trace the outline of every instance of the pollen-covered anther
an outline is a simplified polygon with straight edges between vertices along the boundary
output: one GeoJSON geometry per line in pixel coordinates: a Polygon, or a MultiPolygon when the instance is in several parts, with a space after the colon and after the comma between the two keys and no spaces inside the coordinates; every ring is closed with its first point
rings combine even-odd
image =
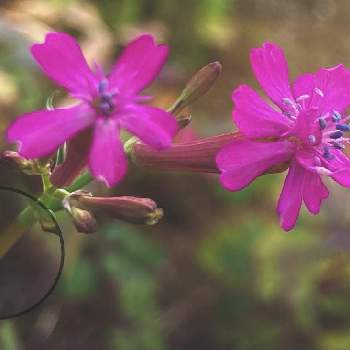
{"type": "Polygon", "coordinates": [[[324,148],[323,157],[328,160],[334,159],[332,158],[334,157],[330,152],[330,150],[328,146],[324,146],[324,148]]]}
{"type": "Polygon", "coordinates": [[[343,131],[341,132],[346,132],[350,131],[350,125],[346,124],[337,124],[336,126],[336,130],[343,131]]]}
{"type": "Polygon", "coordinates": [[[327,127],[327,123],[325,119],[326,118],[321,117],[321,119],[320,117],[318,121],[319,123],[320,129],[323,130],[327,127]]]}
{"type": "Polygon", "coordinates": [[[342,137],[343,136],[343,132],[339,130],[337,130],[335,131],[330,134],[329,133],[329,138],[334,139],[338,139],[342,137]]]}

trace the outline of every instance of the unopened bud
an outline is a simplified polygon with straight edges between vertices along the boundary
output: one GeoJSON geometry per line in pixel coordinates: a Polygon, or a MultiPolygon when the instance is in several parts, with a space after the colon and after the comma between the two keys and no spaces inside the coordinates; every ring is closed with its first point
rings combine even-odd
{"type": "Polygon", "coordinates": [[[192,103],[199,98],[205,94],[213,85],[216,80],[220,74],[222,69],[222,65],[217,61],[208,64],[197,72],[190,80],[185,87],[179,98],[177,100],[171,108],[170,106],[169,112],[177,116],[181,110],[192,103]]]}
{"type": "Polygon", "coordinates": [[[73,222],[78,232],[84,233],[88,233],[87,234],[96,232],[97,228],[97,224],[96,220],[94,216],[90,211],[75,207],[72,207],[70,212],[72,216],[73,220],[73,222]]]}
{"type": "Polygon", "coordinates": [[[97,214],[105,214],[118,219],[135,224],[141,224],[152,225],[157,223],[163,216],[163,210],[157,207],[157,204],[152,199],[146,198],[139,198],[130,196],[114,197],[96,197],[82,195],[75,198],[81,205],[97,214]]]}
{"type": "MultiPolygon", "coordinates": [[[[140,143],[135,144],[131,153],[131,158],[135,164],[141,166],[157,170],[166,171],[179,171],[201,173],[220,173],[216,163],[216,157],[218,153],[224,146],[233,142],[242,140],[246,137],[239,132],[233,132],[200,139],[188,142],[176,143],[169,148],[161,152],[157,152],[147,145],[140,143]]],[[[264,173],[267,174],[279,173],[284,171],[289,167],[289,162],[274,165],[264,173]]],[[[266,139],[261,139],[261,142],[266,142],[266,139]]]]}
{"type": "Polygon", "coordinates": [[[57,235],[57,228],[56,224],[49,214],[42,208],[35,208],[33,215],[35,215],[35,216],[40,224],[41,228],[44,232],[56,233],[57,235]]]}
{"type": "Polygon", "coordinates": [[[18,152],[8,150],[3,152],[0,158],[1,163],[7,165],[28,175],[35,175],[39,174],[35,161],[26,159],[20,156],[18,152]]]}
{"type": "Polygon", "coordinates": [[[161,152],[154,151],[153,149],[146,145],[141,143],[135,144],[131,156],[133,161],[138,165],[158,170],[173,171],[181,171],[205,173],[219,173],[216,163],[216,155],[223,146],[237,139],[241,139],[243,136],[239,133],[235,132],[204,138],[189,142],[174,144],[168,149],[161,152]]]}

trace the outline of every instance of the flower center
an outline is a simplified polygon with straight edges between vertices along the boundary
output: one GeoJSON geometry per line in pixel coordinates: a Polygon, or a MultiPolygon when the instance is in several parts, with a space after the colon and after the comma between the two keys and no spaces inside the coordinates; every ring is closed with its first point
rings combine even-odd
{"type": "MultiPolygon", "coordinates": [[[[338,111],[335,110],[325,113],[315,120],[310,120],[310,125],[306,128],[310,130],[310,132],[307,136],[295,135],[294,138],[300,138],[296,142],[303,147],[313,147],[317,148],[319,154],[326,160],[331,160],[334,156],[331,151],[332,149],[341,150],[345,149],[345,144],[350,142],[350,138],[344,134],[350,131],[350,126],[348,123],[350,120],[350,116],[344,117],[338,111]]],[[[282,99],[284,105],[283,114],[290,119],[296,122],[301,111],[310,108],[311,103],[315,106],[319,105],[320,100],[324,99],[324,94],[322,90],[316,87],[312,96],[304,94],[300,96],[294,101],[288,98],[282,99]]]]}
{"type": "Polygon", "coordinates": [[[108,90],[108,81],[104,78],[99,84],[98,89],[98,93],[97,97],[93,100],[92,105],[94,107],[98,114],[103,116],[108,117],[114,112],[116,108],[116,104],[115,97],[117,93],[116,92],[112,92],[108,90]]]}

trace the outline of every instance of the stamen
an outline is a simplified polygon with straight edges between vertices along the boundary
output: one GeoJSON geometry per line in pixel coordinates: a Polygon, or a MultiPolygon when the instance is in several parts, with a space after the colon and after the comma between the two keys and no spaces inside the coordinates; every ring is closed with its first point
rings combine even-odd
{"type": "Polygon", "coordinates": [[[296,118],[293,114],[292,112],[288,111],[284,111],[281,113],[287,117],[292,119],[296,119],[296,118]]]}
{"type": "Polygon", "coordinates": [[[309,136],[308,134],[308,140],[311,145],[314,145],[316,143],[316,139],[315,135],[310,134],[309,136]]]}
{"type": "Polygon", "coordinates": [[[289,106],[294,106],[294,102],[289,98],[282,98],[282,102],[286,105],[289,106]]]}
{"type": "Polygon", "coordinates": [[[315,89],[314,87],[314,92],[316,93],[323,98],[324,96],[324,94],[322,90],[316,87],[315,89]]]}
{"type": "Polygon", "coordinates": [[[104,80],[101,80],[98,86],[98,92],[101,94],[103,94],[107,88],[108,86],[108,80],[106,79],[102,79],[104,80]]]}
{"type": "Polygon", "coordinates": [[[346,124],[337,124],[336,126],[336,130],[339,130],[345,132],[350,131],[350,125],[346,124]]]}
{"type": "Polygon", "coordinates": [[[330,150],[328,146],[324,146],[324,150],[323,157],[328,160],[330,160],[334,157],[330,152],[330,150]]]}
{"type": "Polygon", "coordinates": [[[343,136],[343,132],[339,130],[336,131],[331,133],[329,136],[331,139],[337,139],[342,137],[343,136]]]}
{"type": "Polygon", "coordinates": [[[110,113],[112,109],[110,104],[107,102],[104,102],[100,103],[99,107],[101,111],[105,114],[109,114],[110,113]]]}
{"type": "Polygon", "coordinates": [[[334,110],[332,116],[332,121],[335,122],[336,122],[342,119],[342,118],[341,114],[337,111],[334,110]]]}
{"type": "Polygon", "coordinates": [[[303,95],[302,95],[297,98],[296,99],[297,102],[299,102],[310,98],[310,95],[306,94],[305,94],[303,95]]]}
{"type": "Polygon", "coordinates": [[[327,124],[326,120],[325,119],[321,117],[321,119],[320,117],[318,121],[319,123],[320,129],[323,130],[326,128],[327,124]]]}

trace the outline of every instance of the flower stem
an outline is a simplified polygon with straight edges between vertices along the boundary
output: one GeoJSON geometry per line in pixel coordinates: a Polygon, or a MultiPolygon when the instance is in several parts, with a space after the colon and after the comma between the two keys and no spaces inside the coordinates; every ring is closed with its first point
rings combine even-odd
{"type": "Polygon", "coordinates": [[[85,172],[77,178],[71,185],[66,188],[67,191],[69,192],[73,192],[82,188],[88,184],[93,180],[93,178],[89,172],[85,172]]]}

